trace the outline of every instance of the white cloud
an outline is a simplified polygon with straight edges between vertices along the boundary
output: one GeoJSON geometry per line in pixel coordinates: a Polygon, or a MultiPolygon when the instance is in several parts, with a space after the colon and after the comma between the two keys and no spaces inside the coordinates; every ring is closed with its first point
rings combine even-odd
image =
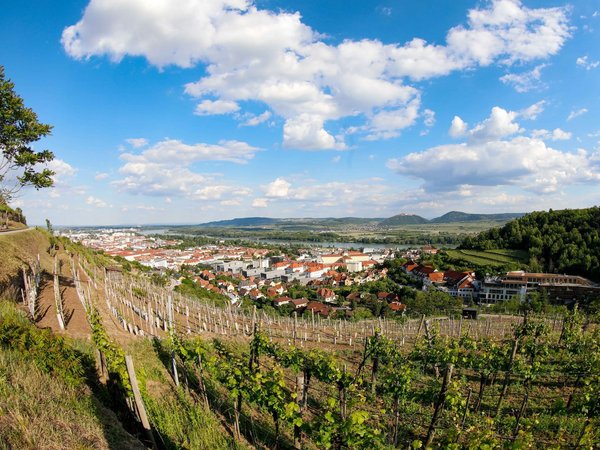
{"type": "Polygon", "coordinates": [[[108,178],[110,176],[108,173],[104,172],[97,172],[94,177],[95,180],[98,181],[104,180],[108,178]]]}
{"type": "Polygon", "coordinates": [[[323,119],[317,115],[302,114],[298,116],[287,120],[284,125],[284,130],[283,141],[285,147],[306,150],[339,149],[345,149],[345,143],[338,141],[324,129],[323,119]]]}
{"type": "Polygon", "coordinates": [[[532,131],[532,137],[547,140],[551,140],[555,141],[562,140],[568,140],[572,138],[572,133],[563,130],[559,128],[555,128],[555,129],[551,131],[544,129],[538,129],[532,131]]]}
{"type": "Polygon", "coordinates": [[[468,11],[467,23],[449,29],[444,44],[438,46],[417,38],[405,43],[384,44],[378,40],[344,41],[337,45],[328,44],[319,33],[302,22],[300,14],[260,9],[251,0],[184,0],[175,5],[169,0],[137,1],[125,0],[91,0],[80,21],[63,31],[62,44],[70,57],[82,59],[105,54],[118,63],[124,56],[142,56],[159,68],[174,65],[186,68],[206,64],[205,76],[185,88],[189,95],[200,100],[200,114],[232,112],[244,101],[260,101],[284,121],[283,143],[287,147],[301,149],[345,149],[344,139],[333,128],[338,127],[337,121],[345,117],[357,117],[364,122],[355,129],[370,139],[396,137],[403,128],[412,126],[419,115],[419,90],[407,83],[496,63],[507,65],[543,59],[557,53],[569,36],[567,8],[527,8],[518,0],[493,0],[484,7],[468,11]]]}
{"type": "Polygon", "coordinates": [[[226,199],[228,200],[224,200],[220,201],[220,205],[225,206],[239,206],[241,203],[242,202],[238,199],[226,199]]]}
{"type": "Polygon", "coordinates": [[[148,140],[144,138],[130,138],[125,140],[126,142],[134,148],[140,148],[145,146],[148,144],[148,140]]]}
{"type": "Polygon", "coordinates": [[[582,150],[572,153],[563,152],[550,148],[540,139],[524,137],[516,137],[510,140],[499,140],[484,142],[474,142],[452,145],[442,145],[419,152],[411,153],[405,157],[389,160],[387,166],[398,173],[424,180],[423,186],[427,192],[456,191],[463,185],[478,186],[514,186],[537,193],[551,193],[566,185],[585,182],[600,182],[600,173],[597,154],[589,154],[582,150]]]}
{"type": "Polygon", "coordinates": [[[272,114],[271,111],[267,110],[262,113],[258,115],[253,115],[253,114],[248,117],[246,121],[241,124],[243,126],[256,126],[266,121],[271,118],[272,114]]]}
{"type": "Polygon", "coordinates": [[[203,161],[222,161],[243,164],[253,158],[258,149],[240,141],[221,141],[217,145],[209,144],[199,144],[189,145],[177,140],[164,140],[151,146],[139,154],[125,153],[120,156],[124,163],[118,172],[124,177],[111,183],[121,190],[136,194],[172,197],[181,196],[198,200],[212,200],[219,199],[224,195],[235,195],[240,196],[249,194],[248,190],[215,182],[214,176],[196,172],[191,170],[191,165],[203,161]]]}
{"type": "Polygon", "coordinates": [[[240,108],[238,104],[234,101],[218,100],[213,101],[206,99],[199,103],[196,107],[194,114],[199,115],[216,115],[232,113],[238,111],[240,108]]]}
{"type": "Polygon", "coordinates": [[[252,203],[252,207],[257,208],[264,208],[268,207],[268,199],[264,198],[255,198],[252,203]]]}
{"type": "Polygon", "coordinates": [[[545,86],[541,81],[541,72],[546,66],[544,63],[527,72],[523,72],[519,74],[511,73],[505,75],[500,78],[500,81],[513,87],[517,92],[522,93],[543,88],[545,86]]]}
{"type": "Polygon", "coordinates": [[[332,163],[336,164],[340,162],[342,158],[341,157],[340,155],[335,155],[337,156],[334,156],[331,160],[332,163]]]}
{"type": "Polygon", "coordinates": [[[459,116],[454,116],[453,120],[452,120],[450,129],[449,130],[449,135],[456,138],[466,136],[468,131],[468,124],[462,120],[459,116]]]}
{"type": "Polygon", "coordinates": [[[455,116],[451,124],[449,135],[456,138],[461,137],[469,137],[470,140],[486,142],[515,134],[522,131],[518,123],[514,122],[515,118],[517,117],[517,113],[512,111],[508,111],[496,106],[492,109],[489,117],[469,130],[468,124],[459,117],[455,116]]]}
{"type": "Polygon", "coordinates": [[[518,112],[518,116],[526,120],[535,120],[544,111],[546,102],[542,100],[518,112]]]}
{"type": "Polygon", "coordinates": [[[266,186],[265,193],[266,197],[272,198],[283,197],[287,197],[291,183],[280,177],[275,180],[266,186]]]}
{"type": "Polygon", "coordinates": [[[251,191],[249,188],[235,186],[221,185],[211,185],[200,188],[193,192],[192,198],[198,200],[221,200],[225,195],[234,199],[250,195],[251,191]]]}
{"type": "Polygon", "coordinates": [[[435,116],[435,112],[429,109],[425,109],[423,112],[423,122],[426,127],[432,127],[434,126],[436,121],[435,116]]]}
{"type": "Polygon", "coordinates": [[[578,57],[576,61],[576,64],[581,67],[587,70],[591,70],[594,69],[600,65],[600,61],[590,61],[588,60],[588,56],[584,56],[582,57],[578,57]]]}
{"type": "Polygon", "coordinates": [[[108,204],[104,201],[98,198],[92,196],[88,196],[86,200],[86,204],[98,208],[104,208],[108,207],[108,204]]]}
{"type": "Polygon", "coordinates": [[[567,121],[571,121],[571,120],[576,118],[587,113],[588,111],[588,109],[586,108],[582,108],[578,110],[574,110],[570,112],[567,118],[567,121]]]}
{"type": "Polygon", "coordinates": [[[54,177],[55,184],[59,184],[63,182],[67,179],[73,177],[78,170],[68,163],[61,159],[55,158],[44,165],[49,169],[55,173],[54,177]]]}

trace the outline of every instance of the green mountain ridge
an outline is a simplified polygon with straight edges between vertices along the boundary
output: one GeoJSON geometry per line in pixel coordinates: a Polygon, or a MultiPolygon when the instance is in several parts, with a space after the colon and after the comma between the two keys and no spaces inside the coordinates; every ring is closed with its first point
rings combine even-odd
{"type": "Polygon", "coordinates": [[[382,227],[388,227],[408,225],[432,224],[485,221],[493,221],[504,222],[516,218],[521,217],[526,213],[475,214],[456,211],[451,211],[443,215],[430,220],[415,214],[401,213],[388,218],[335,217],[317,218],[287,218],[253,217],[238,218],[201,223],[195,226],[209,228],[244,227],[265,227],[278,225],[323,226],[346,225],[363,225],[370,224],[382,227]]]}

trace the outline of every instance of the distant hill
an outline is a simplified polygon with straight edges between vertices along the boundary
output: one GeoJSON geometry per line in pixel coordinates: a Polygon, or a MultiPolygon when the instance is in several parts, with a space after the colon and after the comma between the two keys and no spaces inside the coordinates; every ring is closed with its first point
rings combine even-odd
{"type": "Polygon", "coordinates": [[[227,220],[215,221],[201,224],[198,226],[209,227],[246,227],[265,226],[277,224],[281,222],[281,219],[277,219],[264,217],[250,217],[246,218],[238,218],[227,220]]]}
{"type": "Polygon", "coordinates": [[[424,224],[429,222],[428,220],[422,217],[417,215],[407,214],[402,213],[391,217],[380,222],[379,226],[383,227],[390,226],[407,225],[420,224],[424,224]]]}
{"type": "Polygon", "coordinates": [[[457,211],[451,211],[439,217],[435,218],[430,221],[432,223],[448,223],[461,222],[484,221],[507,221],[524,216],[526,213],[511,213],[489,214],[474,214],[457,211]]]}
{"type": "Polygon", "coordinates": [[[283,226],[297,225],[298,226],[329,226],[352,225],[360,225],[372,223],[377,223],[383,220],[382,218],[361,218],[357,217],[327,218],[278,218],[256,217],[250,217],[248,218],[238,218],[227,220],[216,221],[200,224],[197,226],[210,228],[225,227],[229,227],[233,228],[240,227],[249,227],[272,226],[276,225],[283,226]]]}
{"type": "Polygon", "coordinates": [[[258,217],[237,218],[226,220],[214,221],[200,224],[196,226],[207,228],[236,228],[259,227],[269,227],[276,226],[285,228],[300,227],[307,229],[313,227],[332,227],[354,225],[375,225],[381,227],[390,227],[408,225],[417,225],[430,223],[435,224],[462,222],[490,221],[505,222],[517,218],[522,217],[524,213],[479,214],[473,214],[456,211],[451,211],[439,217],[429,220],[418,215],[403,213],[387,218],[334,217],[318,218],[280,218],[258,217]]]}

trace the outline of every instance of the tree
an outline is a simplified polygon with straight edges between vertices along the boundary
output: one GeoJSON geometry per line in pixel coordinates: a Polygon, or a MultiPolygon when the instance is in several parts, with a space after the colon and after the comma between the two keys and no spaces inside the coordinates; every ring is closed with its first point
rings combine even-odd
{"type": "Polygon", "coordinates": [[[35,112],[24,105],[23,99],[14,92],[14,84],[9,80],[5,79],[4,68],[0,65],[0,149],[2,156],[0,160],[0,197],[8,202],[23,186],[32,186],[37,189],[53,186],[53,178],[54,172],[47,168],[40,168],[42,164],[47,163],[54,158],[53,152],[47,150],[37,151],[32,148],[31,144],[50,134],[52,127],[46,124],[40,123],[35,112]]]}

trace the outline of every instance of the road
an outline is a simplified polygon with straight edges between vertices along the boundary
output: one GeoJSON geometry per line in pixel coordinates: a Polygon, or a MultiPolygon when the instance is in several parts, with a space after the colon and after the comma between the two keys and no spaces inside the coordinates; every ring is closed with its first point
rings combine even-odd
{"type": "Polygon", "coordinates": [[[30,230],[33,229],[30,227],[29,227],[21,229],[8,231],[1,231],[0,229],[0,236],[14,234],[30,230]]]}

